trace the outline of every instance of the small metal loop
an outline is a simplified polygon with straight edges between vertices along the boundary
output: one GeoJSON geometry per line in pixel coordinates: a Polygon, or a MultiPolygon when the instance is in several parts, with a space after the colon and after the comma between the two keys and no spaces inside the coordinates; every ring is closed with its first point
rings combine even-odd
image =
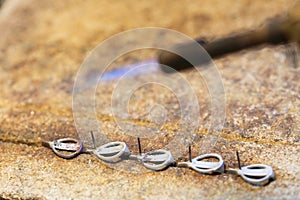
{"type": "Polygon", "coordinates": [[[194,169],[196,171],[204,174],[223,173],[224,171],[224,162],[221,156],[217,154],[205,154],[192,159],[192,163],[190,164],[190,168],[194,169]],[[217,158],[218,160],[218,162],[210,162],[202,161],[200,160],[207,159],[209,158],[217,158]]]}
{"type": "Polygon", "coordinates": [[[236,175],[240,175],[241,172],[240,171],[242,170],[233,168],[229,168],[225,170],[227,171],[225,172],[236,175]]]}
{"type": "Polygon", "coordinates": [[[174,163],[174,159],[172,155],[169,151],[163,150],[156,150],[144,154],[141,159],[141,161],[146,168],[156,171],[159,171],[164,169],[174,163]]]}
{"type": "Polygon", "coordinates": [[[275,175],[273,170],[271,166],[266,165],[262,164],[255,164],[251,165],[242,167],[240,171],[239,170],[239,175],[247,182],[253,185],[259,186],[263,186],[267,184],[271,181],[275,179],[275,175]]]}
{"type": "Polygon", "coordinates": [[[119,161],[121,157],[127,157],[130,155],[130,151],[127,146],[124,142],[111,142],[97,148],[94,152],[95,155],[102,160],[110,162],[115,162],[119,161]]]}
{"type": "Polygon", "coordinates": [[[133,160],[141,161],[144,157],[144,156],[143,152],[140,156],[140,154],[138,155],[134,155],[130,154],[128,157],[128,159],[133,160]]]}
{"type": "Polygon", "coordinates": [[[52,142],[49,142],[49,146],[51,147],[54,152],[54,153],[60,157],[67,159],[70,159],[75,157],[82,152],[83,148],[83,143],[79,140],[71,138],[61,138],[63,139],[59,139],[52,142]],[[74,153],[65,154],[61,152],[63,152],[63,151],[72,152],[74,153]]]}
{"type": "Polygon", "coordinates": [[[190,162],[178,162],[177,164],[176,162],[176,167],[189,168],[191,168],[191,164],[193,163],[190,162]]]}

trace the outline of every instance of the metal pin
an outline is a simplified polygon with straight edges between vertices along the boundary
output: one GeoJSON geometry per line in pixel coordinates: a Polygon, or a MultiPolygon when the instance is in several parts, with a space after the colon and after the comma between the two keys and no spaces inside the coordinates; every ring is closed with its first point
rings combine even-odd
{"type": "Polygon", "coordinates": [[[236,151],[237,161],[238,159],[238,166],[240,170],[241,168],[240,159],[239,154],[239,153],[240,152],[236,151]]]}
{"type": "Polygon", "coordinates": [[[192,156],[191,149],[191,145],[189,145],[189,161],[192,162],[192,156]]]}
{"type": "Polygon", "coordinates": [[[95,149],[96,149],[96,145],[95,138],[93,132],[94,131],[90,131],[91,135],[94,148],[95,149]]]}
{"type": "Polygon", "coordinates": [[[139,154],[141,157],[142,153],[142,152],[140,139],[138,136],[137,140],[138,138],[138,144],[139,154]]]}

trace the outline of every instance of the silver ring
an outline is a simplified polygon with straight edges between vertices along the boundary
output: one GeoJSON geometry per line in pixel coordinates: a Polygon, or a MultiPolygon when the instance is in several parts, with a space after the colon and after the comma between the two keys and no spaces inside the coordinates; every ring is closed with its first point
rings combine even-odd
{"type": "Polygon", "coordinates": [[[159,171],[164,169],[174,163],[174,159],[172,155],[169,151],[161,149],[159,150],[152,151],[144,154],[143,155],[141,159],[142,164],[147,168],[155,171],[159,171]]]}
{"type": "Polygon", "coordinates": [[[51,147],[55,154],[59,156],[60,157],[67,159],[70,159],[75,157],[81,153],[83,149],[83,143],[79,140],[71,138],[63,138],[61,139],[56,140],[53,142],[49,142],[49,146],[51,147]],[[62,153],[58,150],[72,152],[74,153],[66,154],[62,153]]]}
{"type": "Polygon", "coordinates": [[[269,183],[270,181],[275,179],[275,175],[273,170],[271,166],[266,165],[262,164],[252,164],[254,165],[245,166],[241,168],[242,169],[238,171],[238,174],[247,182],[253,185],[262,186],[263,186],[269,183]]]}
{"type": "Polygon", "coordinates": [[[122,158],[120,157],[125,157],[130,155],[130,151],[126,144],[123,142],[112,142],[105,144],[95,149],[93,152],[96,156],[102,160],[110,162],[116,162],[120,160],[122,158]]]}
{"type": "Polygon", "coordinates": [[[221,156],[217,154],[203,154],[205,155],[201,155],[191,160],[193,161],[189,164],[189,167],[200,173],[207,174],[219,173],[223,173],[224,171],[224,162],[221,156]],[[202,161],[200,160],[207,159],[209,158],[217,158],[218,160],[218,162],[210,162],[202,161]]]}

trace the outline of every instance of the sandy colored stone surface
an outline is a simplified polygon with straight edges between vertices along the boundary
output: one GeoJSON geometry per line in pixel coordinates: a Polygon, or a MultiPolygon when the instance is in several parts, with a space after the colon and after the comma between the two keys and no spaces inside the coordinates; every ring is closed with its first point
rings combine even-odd
{"type": "MultiPolygon", "coordinates": [[[[277,180],[262,188],[253,187],[234,175],[224,174],[213,176],[204,176],[187,169],[170,168],[161,172],[149,172],[136,163],[136,169],[119,171],[117,167],[109,167],[91,155],[81,155],[71,160],[64,160],[54,155],[51,150],[41,146],[41,139],[52,139],[64,137],[78,137],[74,125],[72,111],[72,91],[77,72],[83,60],[94,47],[112,35],[128,29],[150,26],[169,28],[179,31],[191,37],[203,36],[209,38],[225,35],[234,31],[257,27],[265,20],[284,11],[293,5],[293,0],[278,0],[270,2],[254,1],[175,1],[116,1],[112,3],[108,1],[44,1],[30,0],[26,1],[6,0],[0,10],[0,155],[0,198],[9,199],[188,199],[295,199],[300,196],[300,161],[299,157],[300,147],[300,86],[299,82],[300,70],[293,64],[292,59],[285,46],[269,47],[245,51],[219,59],[215,62],[221,74],[226,94],[226,122],[217,142],[211,149],[200,149],[201,140],[208,130],[199,129],[196,133],[193,156],[203,153],[213,152],[220,153],[223,157],[227,166],[236,167],[235,150],[239,150],[243,164],[263,163],[273,166],[277,180]]],[[[137,153],[136,141],[134,137],[126,135],[115,125],[114,120],[106,108],[97,109],[97,115],[105,132],[113,139],[125,141],[133,152],[137,153]]],[[[177,130],[176,117],[161,128],[161,133],[156,138],[142,139],[144,151],[160,148],[173,137],[177,130]]],[[[131,113],[135,114],[132,123],[147,127],[153,125],[140,117],[150,103],[142,100],[139,104],[132,104],[131,113]]],[[[182,72],[197,90],[200,97],[206,86],[197,82],[194,71],[182,72]]],[[[157,99],[156,92],[162,89],[153,87],[151,95],[141,88],[136,97],[153,100],[157,99]]],[[[112,85],[107,84],[105,90],[109,91],[100,97],[104,100],[109,99],[112,85]]],[[[131,55],[129,59],[136,60],[140,55],[131,55]]],[[[199,117],[201,121],[206,119],[205,113],[199,117]]]]}

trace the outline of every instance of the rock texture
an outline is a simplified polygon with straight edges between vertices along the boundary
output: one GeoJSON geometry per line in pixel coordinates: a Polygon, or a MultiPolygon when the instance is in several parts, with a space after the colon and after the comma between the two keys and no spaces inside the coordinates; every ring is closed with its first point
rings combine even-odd
{"type": "MultiPolygon", "coordinates": [[[[205,176],[187,169],[170,168],[161,172],[153,172],[137,169],[134,173],[107,166],[92,155],[81,155],[71,160],[64,160],[54,155],[51,150],[41,146],[41,139],[50,140],[63,137],[77,137],[72,114],[72,91],[77,72],[83,60],[96,45],[112,35],[128,29],[150,26],[169,28],[179,31],[191,37],[203,36],[209,38],[225,35],[234,31],[257,27],[265,20],[283,12],[293,5],[294,0],[275,0],[271,2],[256,1],[223,1],[219,0],[205,1],[113,1],[73,1],[5,0],[0,9],[0,114],[0,198],[10,199],[189,199],[297,199],[300,194],[300,158],[300,109],[300,71],[293,59],[287,46],[267,47],[245,51],[216,60],[215,63],[221,74],[226,94],[226,122],[217,142],[212,148],[204,151],[221,153],[228,167],[236,167],[235,151],[239,150],[243,164],[265,163],[272,166],[276,174],[276,180],[267,186],[260,188],[251,186],[238,177],[228,174],[205,176]]],[[[113,118],[103,109],[97,113],[104,128],[113,138],[126,141],[133,152],[137,152],[135,140],[122,132],[114,123],[113,118]]],[[[145,139],[143,143],[144,150],[162,148],[168,137],[161,135],[155,139],[145,139]]],[[[194,145],[193,157],[197,155],[202,138],[208,132],[200,128],[196,134],[199,139],[194,145]]],[[[195,87],[202,91],[205,86],[198,84],[194,78],[194,71],[187,71],[182,74],[188,78],[195,87]]],[[[164,126],[161,130],[171,135],[176,133],[176,120],[164,126]]],[[[140,96],[155,99],[155,89],[152,95],[141,89],[140,96]]],[[[144,126],[151,126],[147,121],[140,121],[138,117],[132,122],[144,126]]],[[[137,113],[146,105],[142,104],[132,105],[137,113]]],[[[137,60],[138,55],[131,55],[127,59],[137,60]]],[[[103,99],[110,98],[108,93],[101,96],[103,99]]],[[[107,91],[112,90],[111,86],[107,85],[107,91]]]]}

